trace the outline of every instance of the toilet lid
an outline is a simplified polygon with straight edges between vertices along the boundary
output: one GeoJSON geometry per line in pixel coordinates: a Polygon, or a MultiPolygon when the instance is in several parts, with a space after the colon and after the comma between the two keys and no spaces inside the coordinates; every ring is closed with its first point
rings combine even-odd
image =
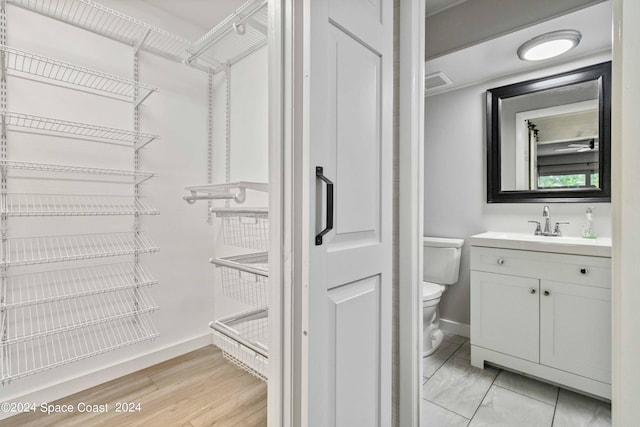
{"type": "Polygon", "coordinates": [[[422,300],[432,300],[438,298],[442,295],[442,285],[437,284],[429,282],[423,281],[422,284],[422,300]]]}

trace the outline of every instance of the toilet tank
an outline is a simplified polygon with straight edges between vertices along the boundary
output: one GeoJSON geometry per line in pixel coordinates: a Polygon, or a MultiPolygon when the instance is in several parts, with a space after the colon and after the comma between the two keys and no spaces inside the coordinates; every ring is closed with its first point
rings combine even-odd
{"type": "Polygon", "coordinates": [[[461,252],[464,240],[462,239],[438,238],[434,237],[423,237],[423,280],[439,284],[448,285],[454,284],[458,281],[461,252]]]}

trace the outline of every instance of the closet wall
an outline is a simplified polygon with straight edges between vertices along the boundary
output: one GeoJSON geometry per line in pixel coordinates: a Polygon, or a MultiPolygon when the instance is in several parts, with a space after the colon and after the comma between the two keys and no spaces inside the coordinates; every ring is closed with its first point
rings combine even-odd
{"type": "MultiPolygon", "coordinates": [[[[211,333],[207,323],[220,314],[213,311],[228,306],[222,298],[214,298],[216,274],[208,259],[215,255],[215,225],[207,224],[206,204],[189,205],[182,200],[185,186],[207,182],[207,73],[141,51],[139,65],[141,82],[159,88],[144,102],[140,116],[141,131],[159,135],[160,139],[141,149],[140,169],[160,174],[139,186],[145,201],[160,211],[160,215],[141,218],[142,228],[161,250],[156,254],[140,256],[142,261],[159,283],[149,291],[159,309],[152,318],[160,335],[156,340],[127,347],[14,381],[0,387],[1,400],[17,399],[38,402],[50,401],[211,343],[211,333]]],[[[132,48],[116,42],[13,6],[7,5],[8,45],[14,47],[132,79],[132,48]]],[[[267,181],[266,47],[236,65],[232,85],[235,112],[232,125],[239,141],[233,148],[232,178],[267,181]]],[[[132,104],[103,97],[17,78],[8,77],[8,110],[125,129],[133,129],[132,104]]],[[[9,158],[27,161],[87,165],[105,168],[132,169],[132,148],[92,142],[45,137],[9,132],[9,158]]],[[[44,221],[32,217],[10,221],[9,235],[98,233],[104,231],[132,231],[133,218],[125,217],[78,217],[44,221]]],[[[52,191],[97,194],[130,194],[132,186],[107,184],[90,175],[70,177],[80,181],[53,179],[47,180],[17,179],[11,191],[42,192],[43,183],[52,191]]],[[[101,3],[193,40],[208,31],[163,12],[144,2],[101,1],[101,3]]],[[[216,75],[215,122],[214,178],[224,177],[224,133],[223,78],[216,75]]]]}

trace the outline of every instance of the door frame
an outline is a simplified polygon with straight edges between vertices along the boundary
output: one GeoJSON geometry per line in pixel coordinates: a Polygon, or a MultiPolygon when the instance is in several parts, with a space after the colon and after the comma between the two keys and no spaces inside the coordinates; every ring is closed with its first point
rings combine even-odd
{"type": "Polygon", "coordinates": [[[292,335],[291,302],[291,266],[287,261],[291,259],[291,227],[286,226],[291,223],[291,206],[290,183],[293,175],[290,169],[292,163],[290,159],[292,138],[290,132],[292,112],[290,90],[292,81],[291,64],[292,17],[288,15],[292,5],[292,0],[268,0],[269,18],[268,22],[269,122],[269,223],[270,233],[269,260],[269,280],[271,284],[269,295],[269,356],[267,394],[267,422],[270,427],[293,426],[290,415],[292,406],[292,352],[291,339],[292,335]]]}
{"type": "Polygon", "coordinates": [[[421,426],[422,375],[422,360],[423,330],[421,297],[424,215],[424,146],[425,98],[424,76],[425,58],[425,34],[426,0],[400,0],[399,30],[397,34],[400,46],[399,59],[399,107],[398,187],[399,199],[398,216],[399,233],[398,240],[397,281],[399,300],[397,307],[399,323],[397,332],[399,336],[397,389],[399,401],[398,417],[400,426],[421,426]]]}
{"type": "Polygon", "coordinates": [[[640,339],[636,326],[640,320],[640,312],[636,309],[640,299],[640,289],[637,285],[640,274],[640,266],[637,261],[640,256],[640,247],[636,244],[640,238],[640,223],[637,219],[640,205],[637,189],[640,184],[640,169],[637,164],[640,151],[636,142],[640,139],[640,124],[637,119],[640,112],[637,94],[640,90],[640,81],[637,77],[637,70],[640,63],[640,53],[637,49],[637,41],[640,37],[640,3],[635,0],[614,0],[613,26],[612,157],[612,218],[613,222],[612,285],[612,365],[612,421],[615,426],[632,425],[637,422],[639,412],[637,402],[640,395],[640,372],[637,368],[637,356],[640,352],[640,339]]]}

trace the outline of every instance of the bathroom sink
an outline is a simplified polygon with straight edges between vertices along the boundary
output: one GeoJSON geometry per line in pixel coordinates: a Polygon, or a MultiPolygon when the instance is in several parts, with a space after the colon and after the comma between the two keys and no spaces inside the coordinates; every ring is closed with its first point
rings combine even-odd
{"type": "Polygon", "coordinates": [[[493,232],[487,232],[476,235],[470,237],[470,242],[472,246],[478,246],[511,249],[515,249],[557,253],[579,255],[607,257],[611,257],[611,238],[605,238],[587,239],[579,237],[560,237],[538,236],[521,233],[493,232]]]}

